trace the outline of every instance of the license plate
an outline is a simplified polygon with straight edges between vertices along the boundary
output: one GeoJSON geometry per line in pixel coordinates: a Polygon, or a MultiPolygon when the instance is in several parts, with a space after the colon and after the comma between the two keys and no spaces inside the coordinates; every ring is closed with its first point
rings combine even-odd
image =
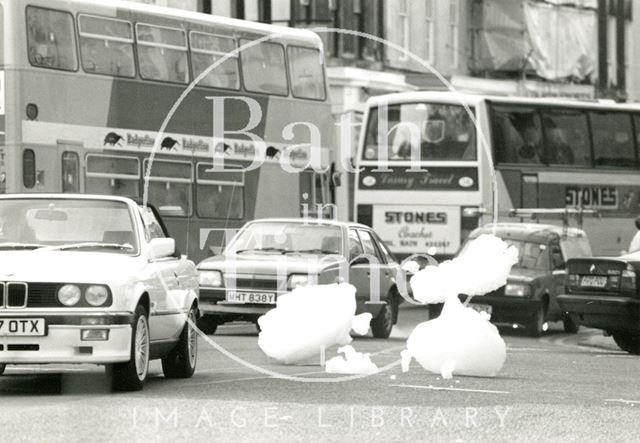
{"type": "Polygon", "coordinates": [[[11,336],[42,336],[46,335],[46,328],[45,319],[41,318],[21,318],[17,319],[9,318],[0,318],[0,336],[4,337],[11,336]]]}
{"type": "Polygon", "coordinates": [[[485,314],[490,317],[492,313],[492,306],[490,305],[480,304],[470,303],[468,306],[477,312],[483,314],[485,314]]]}
{"type": "Polygon", "coordinates": [[[605,276],[583,276],[581,282],[581,286],[587,287],[591,287],[604,288],[606,285],[607,281],[607,277],[605,276]]]}
{"type": "Polygon", "coordinates": [[[236,303],[246,303],[269,304],[274,304],[276,300],[276,293],[258,292],[241,292],[229,291],[226,295],[226,301],[236,303]]]}

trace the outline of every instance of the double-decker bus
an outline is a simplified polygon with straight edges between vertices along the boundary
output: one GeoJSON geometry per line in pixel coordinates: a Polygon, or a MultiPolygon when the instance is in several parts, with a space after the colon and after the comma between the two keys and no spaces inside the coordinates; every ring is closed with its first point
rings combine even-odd
{"type": "Polygon", "coordinates": [[[321,39],[312,32],[129,2],[80,0],[0,0],[0,23],[2,42],[0,49],[0,191],[4,193],[23,192],[59,192],[113,194],[143,199],[148,174],[148,201],[158,209],[181,251],[197,262],[222,245],[224,229],[234,229],[259,216],[301,216],[301,208],[330,203],[331,191],[327,174],[333,130],[321,39]],[[214,137],[213,100],[224,96],[224,137],[214,137]],[[322,146],[311,146],[309,130],[294,122],[308,122],[321,134],[322,146]],[[214,158],[223,158],[224,170],[214,166],[214,158]],[[282,168],[283,156],[297,172],[282,168]],[[175,111],[160,134],[163,123],[173,107],[175,111]],[[258,117],[248,102],[259,105],[258,117]],[[314,148],[319,160],[311,167],[314,148]],[[214,62],[219,64],[204,75],[214,62]]]}
{"type": "Polygon", "coordinates": [[[424,253],[433,246],[437,255],[446,256],[454,253],[471,229],[482,223],[493,221],[494,193],[491,164],[495,166],[498,215],[500,221],[507,220],[512,209],[527,208],[535,216],[535,209],[564,208],[581,211],[596,210],[598,216],[583,219],[583,228],[589,236],[595,254],[616,255],[625,250],[635,231],[633,218],[640,214],[640,105],[537,98],[493,97],[442,92],[412,92],[375,97],[370,100],[360,140],[354,209],[357,220],[373,227],[397,254],[424,253]],[[476,123],[470,118],[468,111],[475,117],[476,123]]]}

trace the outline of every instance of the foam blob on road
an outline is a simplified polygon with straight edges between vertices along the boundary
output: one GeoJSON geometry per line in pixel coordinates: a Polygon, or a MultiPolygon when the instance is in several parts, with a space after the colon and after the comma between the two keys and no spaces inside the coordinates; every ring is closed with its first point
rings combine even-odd
{"type": "Polygon", "coordinates": [[[470,296],[482,295],[505,285],[511,268],[518,261],[518,250],[496,236],[490,235],[482,235],[470,242],[459,256],[436,266],[429,266],[418,272],[411,280],[411,285],[415,299],[423,303],[445,303],[442,312],[438,318],[419,324],[414,330],[407,341],[407,349],[401,353],[403,371],[408,372],[411,360],[414,357],[424,369],[439,374],[444,378],[450,378],[455,374],[477,376],[495,376],[503,366],[506,358],[506,346],[497,329],[486,316],[462,305],[457,294],[466,294],[470,296]]]}
{"type": "Polygon", "coordinates": [[[379,372],[378,367],[371,360],[369,354],[358,353],[352,346],[348,345],[338,349],[338,354],[344,354],[344,356],[337,356],[327,361],[326,364],[325,369],[327,373],[346,374],[374,374],[379,372]]]}
{"type": "Polygon", "coordinates": [[[426,370],[440,375],[446,379],[452,378],[452,374],[493,377],[501,370],[506,358],[506,346],[496,327],[479,313],[470,308],[464,307],[457,298],[451,298],[446,301],[441,314],[438,318],[421,323],[415,328],[407,341],[407,349],[401,353],[403,373],[408,371],[411,358],[415,358],[418,363],[426,370]]]}
{"type": "Polygon", "coordinates": [[[411,279],[410,283],[415,299],[423,303],[442,303],[453,294],[481,295],[505,285],[512,266],[517,262],[518,256],[517,248],[508,245],[501,239],[492,235],[484,234],[470,242],[459,256],[435,266],[428,266],[416,273],[411,279]]]}
{"type": "Polygon", "coordinates": [[[355,328],[355,332],[363,335],[368,332],[371,314],[355,315],[356,310],[355,287],[346,283],[326,285],[315,285],[296,288],[291,292],[278,297],[276,308],[257,319],[261,330],[257,344],[266,355],[280,362],[287,364],[295,363],[321,354],[322,350],[335,345],[345,346],[351,342],[350,331],[355,328]]]}

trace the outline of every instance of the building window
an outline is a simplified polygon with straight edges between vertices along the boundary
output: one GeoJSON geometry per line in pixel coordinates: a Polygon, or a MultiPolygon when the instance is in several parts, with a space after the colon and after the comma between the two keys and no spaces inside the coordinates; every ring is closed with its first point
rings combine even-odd
{"type": "Polygon", "coordinates": [[[426,58],[429,62],[433,63],[434,59],[434,37],[435,23],[434,19],[435,13],[435,9],[434,0],[427,0],[425,7],[425,23],[426,51],[426,58]]]}
{"type": "Polygon", "coordinates": [[[450,0],[450,23],[449,27],[450,33],[450,40],[449,40],[451,52],[451,63],[453,68],[457,68],[459,63],[459,36],[460,4],[458,0],[450,0]]]}
{"type": "MultiPolygon", "coordinates": [[[[406,50],[410,50],[410,26],[409,9],[408,0],[400,0],[399,16],[400,18],[401,40],[401,47],[406,50]]],[[[405,60],[409,57],[404,51],[399,59],[405,60]]]]}

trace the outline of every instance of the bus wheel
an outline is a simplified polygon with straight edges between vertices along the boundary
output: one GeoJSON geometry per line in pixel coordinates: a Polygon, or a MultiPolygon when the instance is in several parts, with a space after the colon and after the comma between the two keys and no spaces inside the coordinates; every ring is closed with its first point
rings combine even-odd
{"type": "Polygon", "coordinates": [[[563,323],[564,329],[565,332],[573,334],[577,333],[579,329],[579,325],[577,325],[569,315],[565,315],[563,319],[563,323]]]}
{"type": "Polygon", "coordinates": [[[387,298],[386,303],[382,308],[376,317],[372,320],[370,324],[373,336],[377,338],[388,338],[390,335],[396,315],[394,311],[398,308],[391,298],[387,298]]]}

